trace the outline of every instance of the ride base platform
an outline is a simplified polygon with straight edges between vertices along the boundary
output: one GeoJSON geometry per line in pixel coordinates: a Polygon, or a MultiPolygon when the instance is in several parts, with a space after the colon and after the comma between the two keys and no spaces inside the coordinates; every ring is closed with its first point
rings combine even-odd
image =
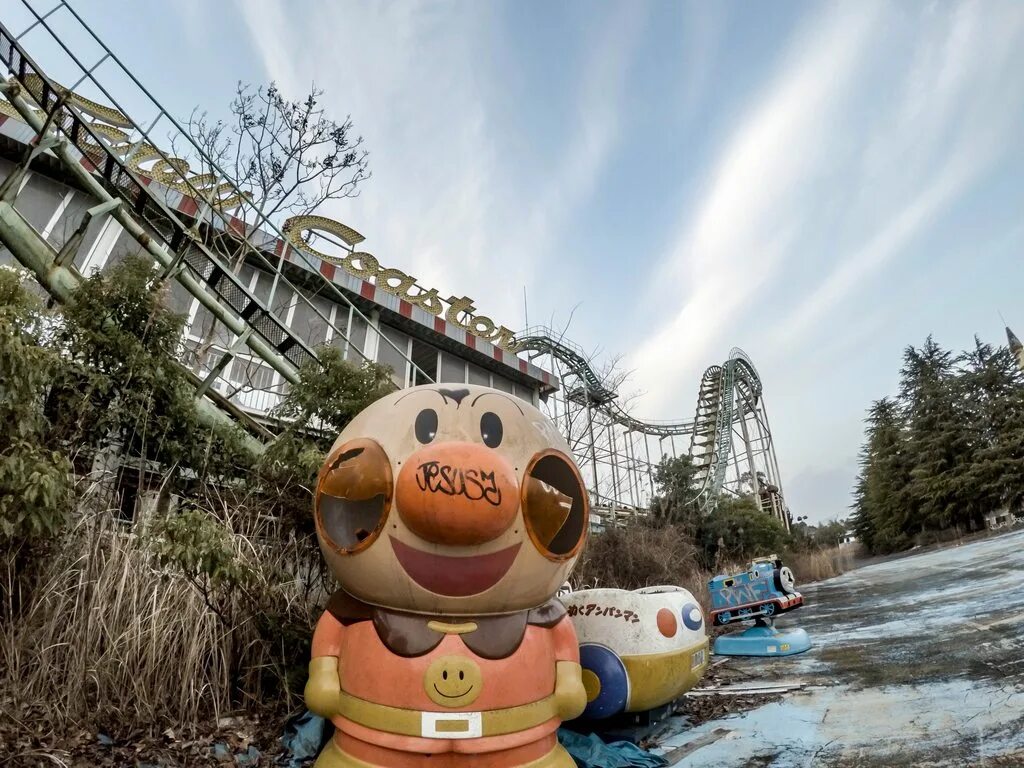
{"type": "Polygon", "coordinates": [[[798,628],[780,631],[769,622],[761,618],[755,625],[740,633],[719,636],[714,643],[714,654],[721,656],[754,656],[758,657],[795,655],[809,650],[812,642],[804,629],[798,628]]]}

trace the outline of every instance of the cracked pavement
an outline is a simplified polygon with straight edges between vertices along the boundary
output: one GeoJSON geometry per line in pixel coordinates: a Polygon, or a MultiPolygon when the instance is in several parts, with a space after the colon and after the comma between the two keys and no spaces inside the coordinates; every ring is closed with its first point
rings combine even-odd
{"type": "Polygon", "coordinates": [[[719,737],[674,763],[688,768],[822,766],[826,768],[894,766],[1024,766],[1024,530],[987,539],[872,564],[827,581],[801,588],[808,605],[778,621],[777,627],[802,626],[811,635],[813,648],[802,656],[771,659],[731,658],[723,663],[734,680],[758,684],[803,682],[806,687],[755,709],[685,729],[660,742],[659,752],[667,752],[718,732],[719,737]]]}

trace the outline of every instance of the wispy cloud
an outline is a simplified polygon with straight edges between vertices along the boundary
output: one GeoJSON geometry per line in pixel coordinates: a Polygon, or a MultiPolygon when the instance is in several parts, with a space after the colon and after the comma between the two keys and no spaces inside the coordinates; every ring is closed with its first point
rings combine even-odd
{"type": "Polygon", "coordinates": [[[850,215],[870,222],[849,244],[837,243],[835,267],[775,330],[774,339],[782,346],[798,344],[824,318],[902,252],[993,166],[1009,142],[1020,139],[1014,132],[1024,94],[1024,76],[1011,74],[1013,58],[1024,31],[1024,14],[986,18],[987,10],[979,4],[965,4],[927,20],[894,109],[880,113],[865,152],[860,179],[862,196],[850,215]]]}
{"type": "Polygon", "coordinates": [[[552,167],[533,167],[538,158],[508,153],[516,144],[518,126],[502,122],[508,111],[496,108],[504,74],[493,67],[497,6],[489,4],[391,4],[353,3],[324,6],[305,18],[279,0],[238,3],[267,71],[287,88],[301,92],[315,76],[335,111],[351,112],[371,151],[372,178],[359,199],[334,206],[333,213],[367,236],[366,247],[385,263],[407,270],[426,285],[476,298],[478,310],[511,327],[518,327],[522,319],[521,287],[533,283],[548,256],[556,251],[555,236],[572,212],[587,202],[620,135],[618,102],[626,85],[626,73],[644,23],[644,14],[623,6],[613,10],[591,38],[582,40],[583,67],[574,94],[575,106],[564,146],[547,147],[543,154],[559,158],[552,167]]]}
{"type": "Polygon", "coordinates": [[[747,306],[751,297],[776,273],[804,218],[803,202],[827,152],[828,139],[880,15],[877,7],[859,4],[855,7],[834,5],[798,32],[793,48],[755,107],[746,115],[711,170],[702,202],[659,266],[657,284],[664,287],[647,304],[671,308],[655,321],[657,329],[639,348],[630,361],[647,393],[645,409],[659,413],[678,402],[678,391],[691,382],[682,380],[703,360],[735,315],[747,306]],[[665,286],[680,287],[678,292],[665,290],[665,286]]]}
{"type": "Polygon", "coordinates": [[[521,322],[521,285],[529,286],[532,320],[554,313],[562,321],[589,290],[602,304],[575,340],[634,350],[625,361],[645,395],[637,410],[654,418],[690,414],[700,373],[738,343],[749,349],[764,377],[784,477],[812,515],[842,513],[834,486],[852,474],[859,419],[869,398],[884,395],[895,368],[878,353],[915,340],[905,334],[945,320],[941,303],[919,295],[901,303],[896,279],[932,257],[946,262],[916,283],[918,292],[941,291],[958,305],[1000,300],[1005,311],[1023,270],[1012,200],[1020,201],[1024,121],[1024,8],[1018,0],[952,3],[831,3],[806,7],[809,15],[695,3],[680,14],[649,4],[601,4],[555,46],[549,36],[521,34],[523,14],[536,13],[541,4],[445,2],[319,4],[281,0],[236,0],[266,71],[290,91],[301,92],[314,80],[328,91],[328,106],[339,117],[350,112],[372,151],[373,176],[361,197],[324,211],[367,234],[367,249],[433,287],[476,297],[478,309],[513,328],[521,322]],[[967,248],[970,258],[999,260],[1003,282],[952,267],[967,248]],[[987,226],[978,238],[942,250],[942,235],[987,226]],[[628,197],[632,215],[650,200],[648,227],[616,214],[628,197]],[[769,41],[758,26],[770,14],[772,31],[797,20],[792,32],[769,41]],[[657,24],[681,15],[685,25],[670,36],[657,24]],[[624,238],[604,237],[613,227],[629,232],[629,256],[623,257],[624,238]],[[891,294],[883,312],[872,308],[881,288],[891,294]],[[952,276],[972,284],[979,296],[966,296],[952,276]],[[634,299],[631,288],[642,280],[651,288],[634,299]],[[635,172],[624,185],[616,174],[628,165],[635,172]]]}

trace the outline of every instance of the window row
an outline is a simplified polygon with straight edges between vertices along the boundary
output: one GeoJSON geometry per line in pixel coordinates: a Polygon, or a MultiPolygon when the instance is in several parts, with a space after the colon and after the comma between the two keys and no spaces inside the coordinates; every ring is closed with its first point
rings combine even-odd
{"type": "MultiPolygon", "coordinates": [[[[358,362],[369,357],[392,369],[395,382],[400,388],[434,381],[491,386],[535,403],[535,392],[390,327],[383,327],[379,338],[368,329],[367,322],[351,309],[322,296],[303,294],[308,301],[300,301],[293,288],[270,274],[243,264],[237,279],[313,348],[326,344],[340,350],[344,359],[358,362]]],[[[67,222],[78,221],[90,198],[36,174],[31,176],[18,199],[18,208],[58,248],[71,229],[67,222]]],[[[201,368],[213,365],[234,340],[228,329],[194,299],[177,281],[171,283],[170,304],[175,311],[188,316],[185,343],[194,362],[201,368]]],[[[84,273],[109,268],[140,248],[111,217],[93,222],[74,262],[84,273]]],[[[280,392],[281,381],[265,363],[247,360],[244,354],[233,359],[220,378],[232,390],[280,392]]],[[[14,262],[11,256],[0,246],[0,266],[14,262]]],[[[0,166],[4,171],[11,166],[5,161],[0,166]]]]}
{"type": "MultiPolygon", "coordinates": [[[[370,358],[392,370],[395,384],[401,388],[430,382],[467,383],[493,387],[535,404],[535,395],[533,390],[482,368],[389,326],[382,326],[379,339],[368,327],[366,321],[351,309],[319,296],[306,296],[310,302],[300,301],[291,287],[282,282],[274,283],[274,276],[245,265],[239,274],[240,280],[312,348],[326,344],[341,350],[344,359],[357,362],[370,358]]],[[[172,302],[176,310],[188,313],[188,339],[195,343],[227,348],[231,342],[230,334],[222,324],[215,322],[211,313],[192,299],[179,284],[175,283],[172,302]]],[[[224,377],[233,379],[232,372],[242,364],[234,363],[224,377]]]]}
{"type": "MultiPolygon", "coordinates": [[[[273,275],[244,264],[238,275],[239,280],[259,299],[291,328],[312,348],[327,344],[340,350],[344,359],[361,361],[365,352],[368,330],[366,321],[349,307],[339,305],[321,296],[302,294],[308,301],[299,301],[294,288],[281,281],[275,281],[273,275]]],[[[188,313],[188,337],[196,341],[227,346],[231,341],[231,334],[209,311],[190,296],[180,284],[175,283],[172,304],[177,311],[188,313]]]]}

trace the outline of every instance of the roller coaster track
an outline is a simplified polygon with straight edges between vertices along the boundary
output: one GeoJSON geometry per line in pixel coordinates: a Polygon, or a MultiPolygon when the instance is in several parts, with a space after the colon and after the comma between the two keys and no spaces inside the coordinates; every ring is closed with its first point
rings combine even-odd
{"type": "Polygon", "coordinates": [[[628,431],[659,437],[690,436],[690,453],[696,469],[697,499],[702,509],[712,505],[722,490],[733,449],[733,427],[743,416],[743,410],[756,408],[762,394],[761,380],[750,359],[740,349],[733,349],[724,364],[709,366],[701,378],[695,419],[660,421],[646,421],[634,417],[619,404],[617,392],[607,386],[590,364],[590,358],[581,348],[546,327],[531,327],[516,336],[520,351],[550,354],[559,360],[581,384],[567,395],[584,405],[602,411],[610,420],[628,431]]]}
{"type": "MultiPolygon", "coordinates": [[[[64,0],[42,15],[26,0],[21,0],[35,21],[18,36],[0,22],[0,60],[13,77],[0,86],[0,92],[37,134],[36,144],[16,173],[24,174],[30,162],[42,152],[51,152],[77,183],[101,202],[87,214],[82,232],[90,216],[111,216],[163,267],[162,278],[176,280],[232,334],[233,342],[204,382],[196,382],[200,401],[204,393],[220,411],[206,407],[207,416],[221,418],[224,411],[244,423],[244,414],[208,390],[214,376],[242,348],[277,372],[286,382],[295,383],[302,365],[319,362],[316,353],[269,303],[260,300],[238,277],[216,244],[228,239],[233,250],[272,273],[343,339],[348,339],[282,272],[282,262],[265,250],[269,242],[287,239],[280,229],[239,192],[229,175],[215,164],[64,0]],[[81,73],[77,83],[66,88],[47,75],[23,48],[20,39],[33,28],[42,29],[81,73]],[[157,116],[143,129],[97,75],[103,62],[112,63],[156,107],[157,116]],[[173,126],[195,158],[217,173],[189,177],[187,163],[164,154],[150,137],[161,120],[173,126]],[[102,57],[86,65],[49,24],[59,10],[69,17],[85,40],[99,45],[102,57]],[[195,213],[187,216],[169,205],[167,191],[176,191],[198,202],[195,213]],[[88,80],[116,110],[74,95],[75,88],[88,80]],[[210,189],[225,190],[242,217],[229,214],[213,198],[210,189]],[[141,150],[156,161],[152,171],[143,170],[131,159],[141,150]],[[121,126],[121,143],[113,141],[105,121],[121,126]]],[[[565,393],[570,400],[598,411],[623,430],[661,439],[688,435],[699,488],[697,497],[702,508],[712,506],[722,489],[733,450],[734,426],[761,403],[761,381],[749,357],[735,349],[724,363],[707,368],[700,382],[695,419],[650,422],[633,417],[619,402],[618,393],[601,379],[583,350],[545,327],[531,327],[515,336],[519,351],[550,355],[566,367],[579,385],[565,393]]],[[[57,254],[37,232],[30,231],[14,210],[11,179],[0,186],[0,234],[10,249],[60,301],[66,297],[80,276],[73,268],[74,251],[66,244],[57,254]]],[[[306,261],[321,293],[350,308],[369,324],[368,319],[333,282],[321,277],[316,259],[301,249],[294,249],[290,258],[306,261]]],[[[378,338],[416,365],[382,333],[378,338]]],[[[267,430],[249,425],[259,439],[267,439],[267,430]]],[[[431,379],[420,370],[421,380],[431,379]]]]}

